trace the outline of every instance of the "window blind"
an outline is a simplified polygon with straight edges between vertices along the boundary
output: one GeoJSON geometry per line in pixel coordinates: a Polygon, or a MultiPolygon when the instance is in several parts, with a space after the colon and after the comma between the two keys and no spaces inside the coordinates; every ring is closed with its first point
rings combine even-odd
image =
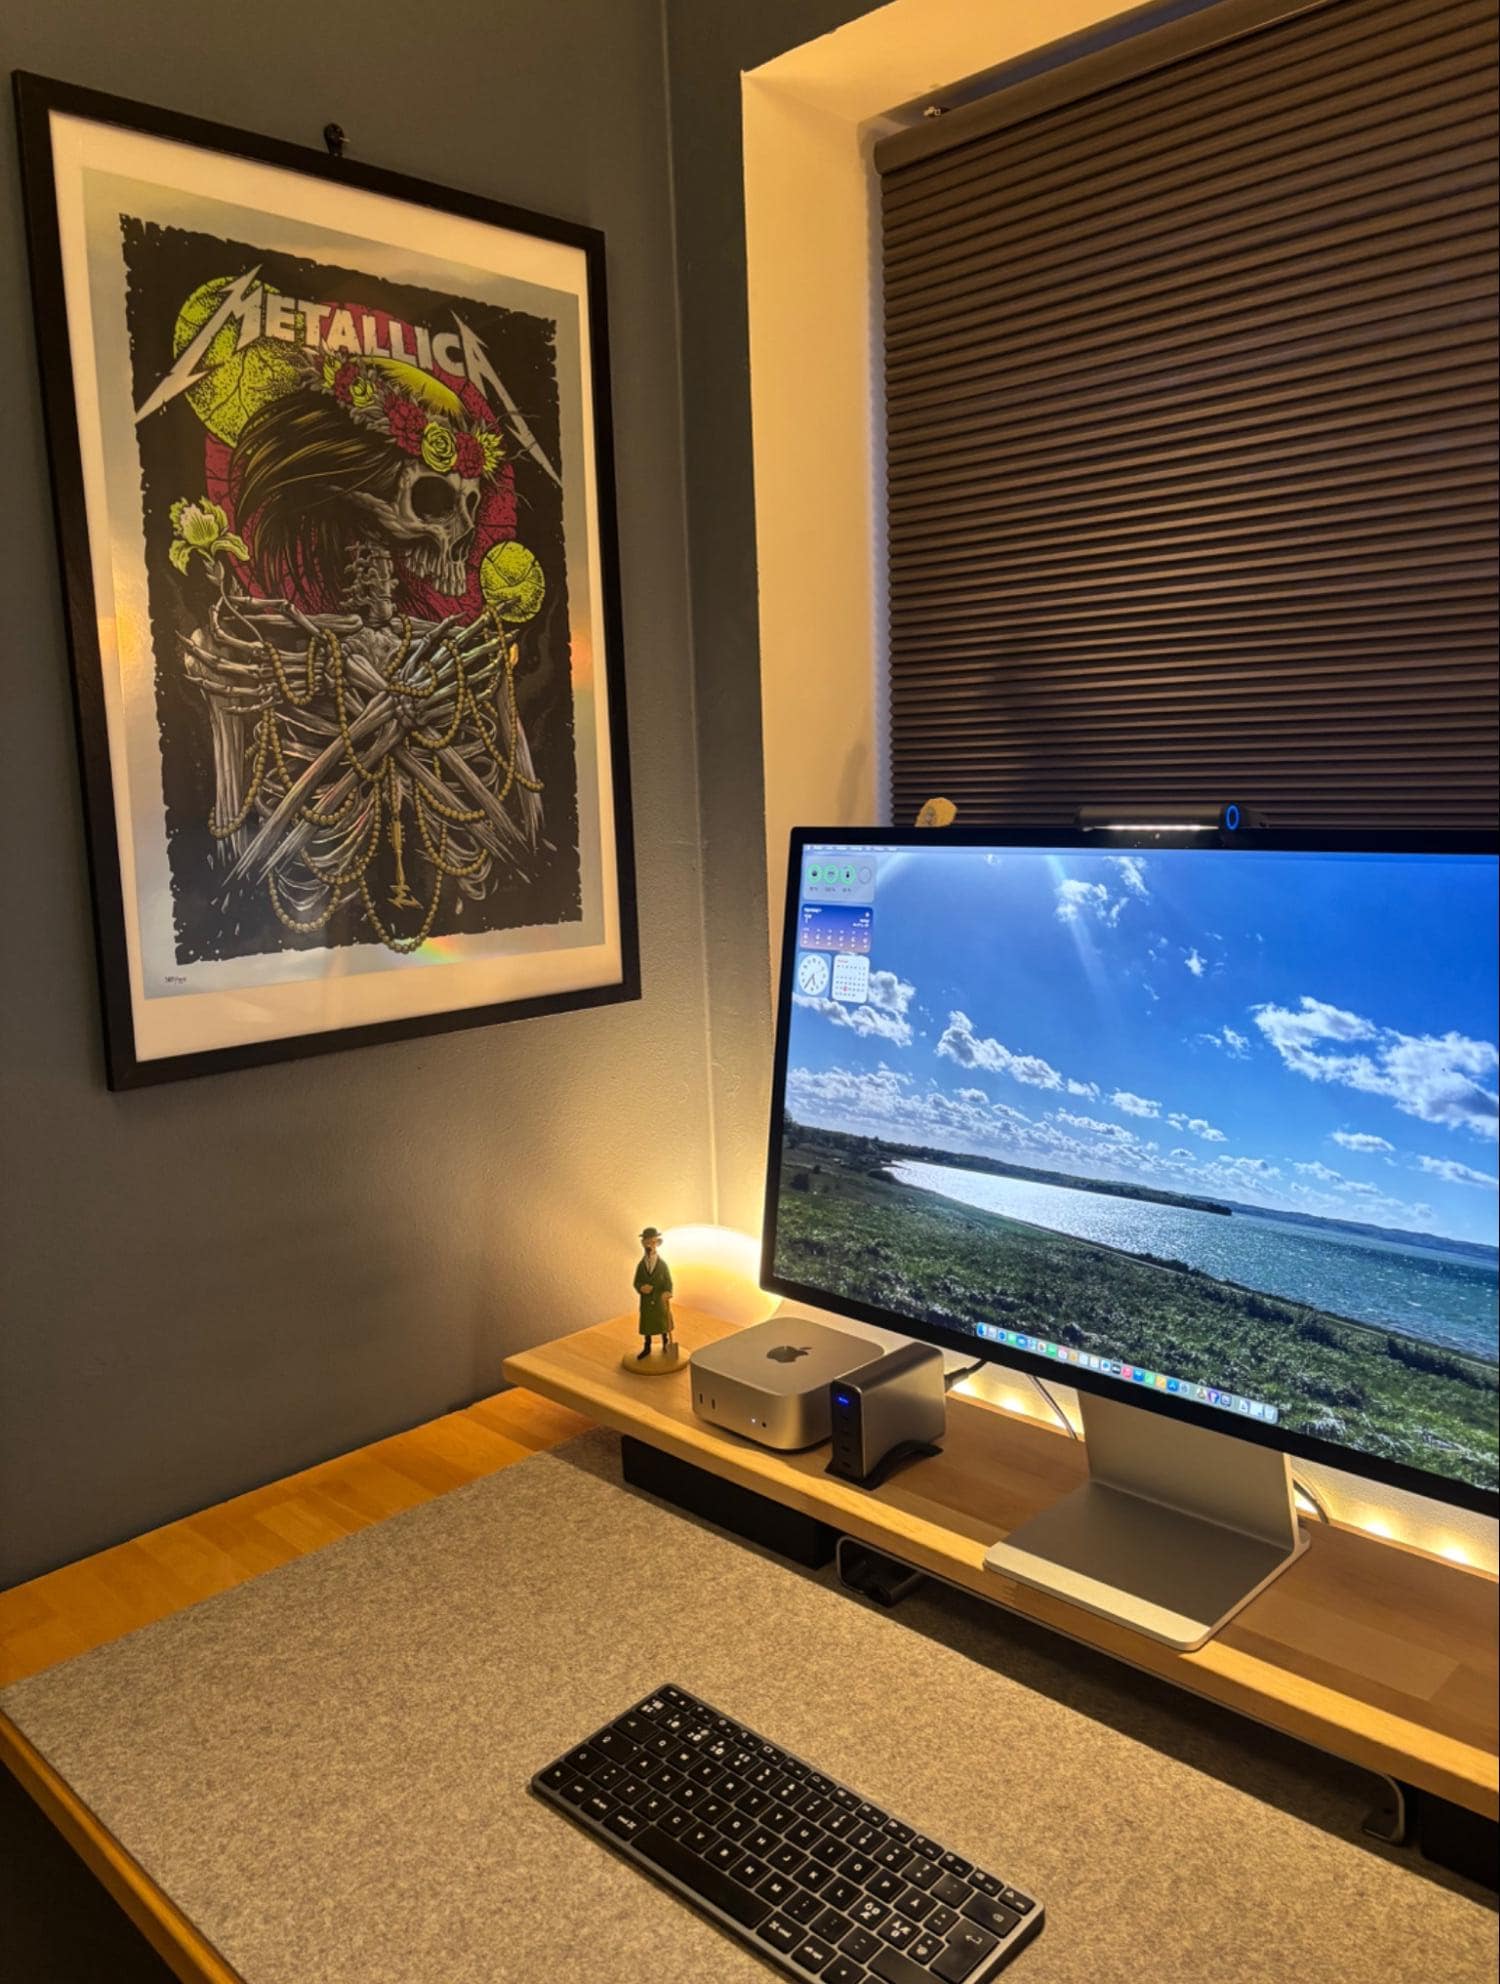
{"type": "Polygon", "coordinates": [[[892,801],[898,820],[941,792],[970,820],[1065,821],[1082,806],[1256,803],[1279,825],[1493,827],[1497,802],[1496,0],[1333,0],[1292,13],[1259,0],[1226,3],[884,139],[878,147],[884,263],[892,801]]]}

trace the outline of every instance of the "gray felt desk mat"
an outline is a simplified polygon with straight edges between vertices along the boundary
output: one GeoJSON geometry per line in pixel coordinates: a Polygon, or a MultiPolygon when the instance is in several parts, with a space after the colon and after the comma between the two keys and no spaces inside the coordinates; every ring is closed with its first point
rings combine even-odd
{"type": "Polygon", "coordinates": [[[0,1705],[249,1984],[763,1984],[768,1968],[525,1792],[528,1776],[656,1683],[674,1678],[1046,1902],[1045,1931],[1006,1974],[1029,1984],[1458,1984],[1495,1977],[1494,1917],[1480,1901],[1278,1807],[1271,1797],[1348,1820],[1357,1793],[1288,1747],[1113,1668],[1102,1678],[1055,1639],[1021,1640],[1040,1687],[998,1670],[985,1645],[1010,1629],[944,1592],[890,1617],[621,1488],[616,1441],[600,1431],[460,1490],[7,1690],[0,1705]],[[1181,1740],[1160,1740],[1180,1702],[1181,1740]]]}

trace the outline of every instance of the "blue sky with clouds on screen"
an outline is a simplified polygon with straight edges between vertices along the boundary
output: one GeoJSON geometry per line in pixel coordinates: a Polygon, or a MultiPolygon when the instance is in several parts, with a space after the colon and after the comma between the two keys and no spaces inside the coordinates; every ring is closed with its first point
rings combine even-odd
{"type": "Polygon", "coordinates": [[[795,1003],[786,1102],[798,1120],[1081,1173],[1495,1244],[1497,1215],[1496,864],[1487,858],[1411,858],[1166,850],[1121,854],[930,848],[881,857],[873,926],[871,1004],[844,1008],[825,998],[795,1003]]]}

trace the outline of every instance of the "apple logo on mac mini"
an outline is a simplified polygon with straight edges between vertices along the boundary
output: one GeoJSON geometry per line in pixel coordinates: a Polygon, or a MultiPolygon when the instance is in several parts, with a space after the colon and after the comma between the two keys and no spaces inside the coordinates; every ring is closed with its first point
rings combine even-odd
{"type": "Polygon", "coordinates": [[[767,1359],[783,1364],[791,1364],[799,1358],[810,1355],[810,1346],[799,1347],[789,1344],[785,1344],[769,1349],[765,1354],[767,1359]]]}

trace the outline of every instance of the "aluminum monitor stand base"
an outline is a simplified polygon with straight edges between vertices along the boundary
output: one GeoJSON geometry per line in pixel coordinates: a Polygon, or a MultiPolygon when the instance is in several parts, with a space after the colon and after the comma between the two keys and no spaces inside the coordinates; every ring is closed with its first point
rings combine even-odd
{"type": "Polygon", "coordinates": [[[1185,1652],[1199,1647],[1308,1546],[1296,1517],[1288,1456],[1226,1435],[1182,1424],[1137,1407],[1079,1394],[1091,1478],[989,1549],[985,1568],[1071,1602],[1185,1652]]]}

